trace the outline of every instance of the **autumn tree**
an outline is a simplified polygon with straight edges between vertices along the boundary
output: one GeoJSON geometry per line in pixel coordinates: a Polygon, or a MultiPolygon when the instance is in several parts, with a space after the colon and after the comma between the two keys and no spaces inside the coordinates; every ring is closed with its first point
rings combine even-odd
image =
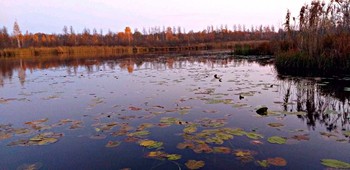
{"type": "Polygon", "coordinates": [[[10,40],[10,36],[9,35],[6,27],[5,26],[1,29],[0,30],[0,48],[6,48],[9,44],[10,40]]]}
{"type": "Polygon", "coordinates": [[[126,27],[125,30],[125,35],[128,42],[128,45],[130,45],[132,40],[132,36],[131,29],[130,27],[126,27]]]}

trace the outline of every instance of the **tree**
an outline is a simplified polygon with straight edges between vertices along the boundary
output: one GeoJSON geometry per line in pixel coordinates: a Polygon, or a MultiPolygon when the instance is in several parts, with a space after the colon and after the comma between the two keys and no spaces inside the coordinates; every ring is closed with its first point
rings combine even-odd
{"type": "Polygon", "coordinates": [[[19,26],[16,20],[14,23],[13,31],[13,35],[16,37],[17,41],[18,48],[21,48],[21,40],[20,37],[21,39],[21,34],[22,34],[19,26]]]}

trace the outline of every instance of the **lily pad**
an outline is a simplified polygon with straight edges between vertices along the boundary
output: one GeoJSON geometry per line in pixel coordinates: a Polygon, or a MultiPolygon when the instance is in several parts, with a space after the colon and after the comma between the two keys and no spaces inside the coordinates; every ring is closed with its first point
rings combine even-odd
{"type": "Polygon", "coordinates": [[[269,167],[269,164],[267,160],[260,160],[256,161],[257,164],[262,167],[265,168],[269,167]]]}
{"type": "Polygon", "coordinates": [[[284,124],[280,123],[269,123],[268,126],[276,128],[284,126],[284,124]]]}
{"type": "Polygon", "coordinates": [[[159,148],[164,144],[162,142],[158,142],[153,140],[142,140],[144,141],[140,141],[139,145],[140,143],[140,147],[141,146],[147,147],[148,149],[159,148]]]}
{"type": "Polygon", "coordinates": [[[224,128],[223,131],[229,134],[231,134],[237,136],[242,136],[246,134],[246,132],[242,129],[238,128],[234,129],[228,128],[224,128]]]}
{"type": "Polygon", "coordinates": [[[279,136],[273,136],[268,138],[268,142],[272,143],[273,144],[285,144],[287,141],[287,139],[279,136]]]}
{"type": "Polygon", "coordinates": [[[135,137],[140,137],[149,135],[151,133],[149,131],[143,130],[144,131],[139,131],[131,133],[130,133],[126,136],[135,137]]]}
{"type": "Polygon", "coordinates": [[[151,158],[155,158],[162,159],[168,155],[164,152],[162,151],[151,151],[153,152],[149,152],[146,156],[146,157],[151,158]]]}
{"type": "Polygon", "coordinates": [[[253,139],[259,139],[263,138],[263,135],[257,133],[251,132],[249,132],[245,134],[248,138],[253,139]]]}
{"type": "Polygon", "coordinates": [[[108,141],[108,142],[105,146],[109,148],[114,147],[116,147],[120,145],[122,143],[119,141],[108,141]]]}
{"type": "Polygon", "coordinates": [[[181,143],[177,144],[177,148],[180,149],[184,149],[188,148],[193,149],[194,148],[194,144],[189,142],[183,142],[185,143],[181,143]]]}
{"type": "Polygon", "coordinates": [[[274,157],[276,158],[268,158],[267,161],[270,165],[279,166],[285,166],[287,165],[287,161],[283,158],[279,157],[274,157]]]}
{"type": "Polygon", "coordinates": [[[167,159],[172,161],[181,159],[181,155],[175,154],[169,154],[165,157],[167,157],[167,159]]]}
{"type": "Polygon", "coordinates": [[[205,163],[204,161],[189,160],[185,163],[185,164],[187,168],[191,169],[192,170],[198,169],[204,167],[205,163]]]}
{"type": "Polygon", "coordinates": [[[333,159],[322,159],[321,162],[322,165],[333,168],[347,169],[350,168],[350,163],[345,162],[333,159]]]}
{"type": "Polygon", "coordinates": [[[189,126],[188,126],[183,129],[184,134],[185,133],[189,133],[187,134],[192,133],[193,133],[197,131],[197,127],[195,126],[198,126],[194,124],[189,126]]]}
{"type": "Polygon", "coordinates": [[[42,163],[38,162],[37,162],[33,164],[25,164],[18,167],[17,170],[39,170],[43,165],[42,163]]]}
{"type": "Polygon", "coordinates": [[[227,147],[214,147],[213,149],[215,154],[216,153],[220,153],[227,154],[231,153],[231,149],[227,147]]]}
{"type": "Polygon", "coordinates": [[[58,139],[54,138],[45,138],[41,140],[36,144],[41,145],[46,145],[54,143],[58,141],[58,139]]]}
{"type": "Polygon", "coordinates": [[[0,132],[0,140],[2,140],[7,139],[12,137],[12,134],[8,133],[6,133],[0,132]]]}

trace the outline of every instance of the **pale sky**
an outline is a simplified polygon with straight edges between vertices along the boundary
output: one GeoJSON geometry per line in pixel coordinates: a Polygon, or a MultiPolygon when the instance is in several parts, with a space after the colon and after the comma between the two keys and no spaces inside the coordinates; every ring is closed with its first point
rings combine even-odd
{"type": "Polygon", "coordinates": [[[287,9],[291,10],[293,16],[297,16],[302,5],[311,2],[311,0],[107,0],[0,0],[0,27],[7,26],[9,33],[12,33],[14,20],[18,20],[17,21],[23,34],[26,30],[33,33],[39,32],[46,33],[62,33],[63,25],[72,26],[76,32],[81,32],[85,27],[91,30],[95,28],[98,30],[102,29],[105,34],[109,29],[114,32],[124,31],[125,26],[130,26],[133,31],[136,27],[140,32],[144,28],[159,26],[162,28],[164,26],[180,26],[186,28],[186,33],[190,30],[199,31],[205,29],[210,25],[216,26],[227,25],[229,29],[232,29],[234,24],[245,24],[247,29],[254,25],[273,25],[279,28],[283,22],[287,9]]]}

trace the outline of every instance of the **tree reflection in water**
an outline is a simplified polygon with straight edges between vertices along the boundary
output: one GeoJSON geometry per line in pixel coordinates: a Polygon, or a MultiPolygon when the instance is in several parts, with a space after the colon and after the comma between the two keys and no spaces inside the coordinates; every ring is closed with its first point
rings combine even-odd
{"type": "Polygon", "coordinates": [[[284,96],[284,102],[282,105],[284,111],[299,111],[306,112],[307,114],[298,116],[301,120],[305,121],[310,128],[315,129],[316,124],[325,125],[328,131],[341,130],[349,130],[350,128],[349,122],[350,116],[350,93],[345,91],[344,88],[350,86],[350,82],[342,79],[310,78],[296,78],[279,76],[280,82],[280,87],[281,91],[284,96]]]}

